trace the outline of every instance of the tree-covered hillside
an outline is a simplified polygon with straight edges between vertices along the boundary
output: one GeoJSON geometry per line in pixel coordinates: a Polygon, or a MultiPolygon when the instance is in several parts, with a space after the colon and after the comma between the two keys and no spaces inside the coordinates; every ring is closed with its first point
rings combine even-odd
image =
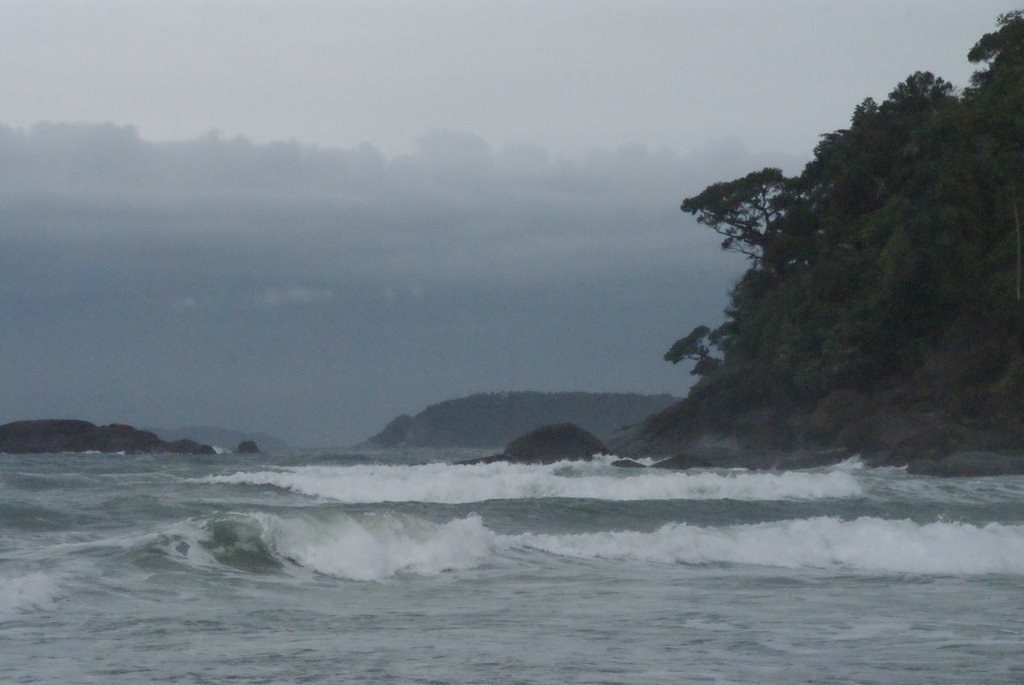
{"type": "Polygon", "coordinates": [[[644,395],[628,393],[540,392],[505,392],[476,394],[431,405],[415,416],[404,415],[393,420],[379,433],[365,442],[366,446],[451,447],[498,448],[524,433],[546,424],[575,423],[598,435],[605,435],[628,424],[634,423],[673,404],[678,399],[668,395],[644,395]]]}
{"type": "MultiPolygon", "coordinates": [[[[712,186],[682,202],[682,210],[723,237],[722,248],[745,254],[751,265],[732,291],[725,322],[717,328],[700,327],[676,343],[665,356],[670,361],[694,360],[693,373],[702,376],[687,402],[650,422],[650,433],[694,434],[686,422],[722,432],[738,407],[789,408],[770,433],[798,443],[816,434],[806,415],[828,396],[847,398],[824,413],[843,413],[845,405],[856,405],[859,419],[878,411],[917,416],[971,430],[996,428],[1018,435],[1024,402],[1024,306],[1021,289],[1021,225],[1024,220],[1024,11],[1001,15],[996,30],[982,37],[967,56],[979,68],[963,90],[928,72],[917,72],[895,87],[882,103],[867,98],[854,109],[849,128],[823,135],[811,161],[799,176],[787,177],[772,167],[712,186]]],[[[820,442],[835,443],[855,416],[832,416],[831,432],[819,427],[820,442]]]]}

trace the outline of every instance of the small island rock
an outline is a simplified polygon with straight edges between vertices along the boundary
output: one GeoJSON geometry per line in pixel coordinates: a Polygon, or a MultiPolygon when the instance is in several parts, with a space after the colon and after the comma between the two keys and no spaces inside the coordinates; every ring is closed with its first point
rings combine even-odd
{"type": "Polygon", "coordinates": [[[216,454],[216,450],[211,446],[189,439],[182,439],[164,443],[157,451],[176,454],[194,454],[211,455],[216,454]]]}
{"type": "Polygon", "coordinates": [[[243,454],[257,454],[262,453],[255,441],[250,440],[246,440],[239,443],[235,450],[236,453],[243,454]]]}
{"type": "Polygon", "coordinates": [[[591,433],[571,423],[564,423],[540,427],[515,439],[507,446],[502,454],[484,458],[466,460],[457,463],[464,464],[474,464],[500,462],[527,464],[548,464],[560,461],[569,461],[590,460],[596,454],[609,452],[607,446],[591,433]]]}

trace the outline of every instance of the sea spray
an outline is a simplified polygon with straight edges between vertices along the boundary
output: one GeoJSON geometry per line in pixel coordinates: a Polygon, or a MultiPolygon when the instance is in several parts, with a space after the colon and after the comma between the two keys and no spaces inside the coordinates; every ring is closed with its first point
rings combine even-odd
{"type": "Polygon", "coordinates": [[[58,580],[52,575],[42,572],[35,572],[12,577],[0,577],[0,619],[8,618],[19,613],[52,609],[58,596],[59,588],[58,580]]]}

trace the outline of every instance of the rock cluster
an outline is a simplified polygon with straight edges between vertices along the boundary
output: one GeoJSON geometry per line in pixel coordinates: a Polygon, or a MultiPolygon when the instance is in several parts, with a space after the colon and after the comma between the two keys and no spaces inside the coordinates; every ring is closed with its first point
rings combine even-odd
{"type": "Polygon", "coordinates": [[[96,451],[106,453],[129,453],[215,454],[214,449],[210,446],[186,439],[166,442],[153,433],[122,424],[99,426],[86,421],[60,419],[18,421],[0,426],[0,452],[25,454],[96,451]]]}

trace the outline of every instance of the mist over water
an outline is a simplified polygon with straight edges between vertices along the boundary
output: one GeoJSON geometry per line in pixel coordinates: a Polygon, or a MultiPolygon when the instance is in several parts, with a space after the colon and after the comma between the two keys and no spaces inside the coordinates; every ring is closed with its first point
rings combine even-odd
{"type": "Polygon", "coordinates": [[[95,455],[5,456],[0,466],[0,638],[5,646],[0,679],[12,682],[401,682],[648,683],[711,682],[1014,683],[1020,681],[1019,592],[1024,585],[1024,478],[930,480],[895,469],[862,469],[855,460],[827,469],[785,473],[718,470],[681,472],[615,469],[609,459],[541,466],[449,464],[466,452],[412,451],[172,458],[95,455]]]}

